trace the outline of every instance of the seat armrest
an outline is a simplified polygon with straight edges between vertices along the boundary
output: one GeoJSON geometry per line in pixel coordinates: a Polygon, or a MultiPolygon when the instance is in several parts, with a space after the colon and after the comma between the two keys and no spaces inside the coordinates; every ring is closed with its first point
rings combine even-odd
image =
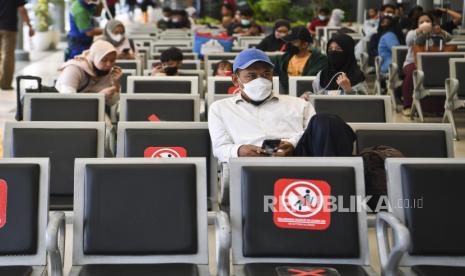
{"type": "Polygon", "coordinates": [[[49,258],[48,270],[48,274],[52,276],[63,276],[63,271],[65,243],[65,229],[66,225],[65,220],[65,212],[54,212],[50,214],[49,221],[46,232],[46,245],[47,251],[49,258]]]}
{"type": "Polygon", "coordinates": [[[230,276],[230,259],[231,237],[231,229],[228,215],[223,211],[217,211],[216,214],[215,227],[216,247],[217,269],[217,276],[230,276]]]}
{"type": "Polygon", "coordinates": [[[219,202],[220,206],[229,206],[229,185],[230,177],[229,164],[227,163],[221,163],[220,182],[219,180],[220,185],[219,194],[219,202]]]}
{"type": "Polygon", "coordinates": [[[454,110],[454,102],[457,98],[459,86],[459,81],[455,78],[449,78],[445,80],[446,96],[445,106],[445,110],[454,110]]]}
{"type": "Polygon", "coordinates": [[[414,84],[413,98],[420,99],[421,99],[425,96],[424,80],[424,72],[421,70],[415,70],[413,73],[413,86],[414,84]]]}
{"type": "Polygon", "coordinates": [[[398,271],[401,259],[410,246],[411,242],[409,231],[406,226],[401,223],[393,214],[385,212],[378,212],[376,220],[376,231],[381,269],[381,275],[386,276],[394,276],[398,275],[398,271]],[[392,228],[393,238],[393,242],[392,247],[389,241],[388,232],[388,227],[392,228]]]}

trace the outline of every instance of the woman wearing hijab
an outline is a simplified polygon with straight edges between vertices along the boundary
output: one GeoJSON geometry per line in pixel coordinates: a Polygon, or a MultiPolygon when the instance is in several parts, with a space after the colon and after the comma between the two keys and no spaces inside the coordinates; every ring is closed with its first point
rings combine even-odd
{"type": "Polygon", "coordinates": [[[338,91],[334,94],[367,94],[368,88],[365,78],[356,61],[354,51],[354,41],[349,35],[337,33],[331,40],[329,40],[326,52],[328,57],[328,66],[317,74],[315,81],[313,83],[313,90],[315,94],[333,94],[327,91],[338,91]]]}
{"type": "Polygon", "coordinates": [[[379,55],[382,59],[381,68],[381,74],[387,74],[389,65],[392,61],[392,54],[391,47],[397,46],[401,44],[403,40],[403,36],[401,30],[396,26],[398,26],[394,20],[394,18],[389,16],[385,16],[381,19],[378,31],[380,34],[380,38],[378,46],[378,51],[379,55]]]}
{"type": "Polygon", "coordinates": [[[112,44],[115,48],[117,52],[117,59],[135,59],[135,46],[133,41],[129,39],[125,36],[125,27],[123,23],[117,20],[110,20],[106,25],[104,31],[104,37],[103,39],[112,44]]]}
{"type": "Polygon", "coordinates": [[[83,54],[76,57],[72,60],[68,61],[59,68],[60,74],[55,87],[61,93],[80,93],[78,92],[89,93],[95,92],[105,94],[106,105],[112,105],[118,101],[118,96],[120,88],[120,79],[122,75],[122,71],[120,67],[115,66],[117,52],[113,45],[106,41],[100,40],[93,43],[89,50],[83,52],[83,54]]]}
{"type": "Polygon", "coordinates": [[[271,52],[280,51],[284,50],[285,42],[282,38],[286,36],[289,32],[290,28],[290,23],[286,20],[281,19],[277,21],[276,22],[273,31],[273,33],[264,38],[256,47],[256,48],[261,50],[265,52],[271,52]]]}

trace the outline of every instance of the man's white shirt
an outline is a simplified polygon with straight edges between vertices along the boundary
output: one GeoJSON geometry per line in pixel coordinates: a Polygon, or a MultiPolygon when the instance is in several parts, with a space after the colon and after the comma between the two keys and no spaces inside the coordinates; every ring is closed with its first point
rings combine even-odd
{"type": "Polygon", "coordinates": [[[312,104],[302,99],[294,97],[282,95],[274,95],[259,106],[254,105],[245,101],[239,92],[237,95],[214,102],[211,106],[208,113],[208,120],[209,130],[212,142],[213,154],[222,162],[228,162],[230,158],[238,157],[238,150],[242,145],[249,144],[255,145],[261,147],[262,143],[265,139],[283,139],[296,146],[307,126],[312,116],[316,113],[312,104]]]}

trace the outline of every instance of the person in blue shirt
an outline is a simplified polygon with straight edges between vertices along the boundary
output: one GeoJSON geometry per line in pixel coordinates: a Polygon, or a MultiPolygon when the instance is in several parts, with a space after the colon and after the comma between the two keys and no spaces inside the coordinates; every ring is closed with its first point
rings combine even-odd
{"type": "Polygon", "coordinates": [[[389,16],[383,16],[380,21],[379,32],[381,32],[380,40],[378,46],[378,55],[382,58],[381,69],[381,74],[387,74],[389,66],[392,62],[392,47],[400,45],[402,40],[403,40],[402,33],[399,32],[394,18],[389,16]]]}
{"type": "Polygon", "coordinates": [[[84,51],[90,48],[93,42],[94,36],[102,35],[103,31],[99,28],[97,23],[94,19],[95,16],[99,16],[103,7],[100,3],[100,0],[77,0],[72,3],[69,14],[70,26],[70,30],[68,34],[68,48],[65,53],[65,60],[71,59],[80,54],[84,51]]]}

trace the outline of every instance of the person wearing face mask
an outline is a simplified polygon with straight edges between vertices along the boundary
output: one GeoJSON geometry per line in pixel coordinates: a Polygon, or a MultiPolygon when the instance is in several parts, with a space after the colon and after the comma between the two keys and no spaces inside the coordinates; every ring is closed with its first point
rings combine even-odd
{"type": "Polygon", "coordinates": [[[256,24],[253,19],[253,11],[248,7],[244,7],[239,10],[239,18],[238,22],[234,22],[227,27],[227,31],[229,36],[232,36],[233,34],[244,35],[242,36],[259,35],[261,32],[261,27],[256,24]],[[258,27],[259,33],[256,32],[258,27]]]}
{"type": "Polygon", "coordinates": [[[116,103],[119,97],[120,81],[122,74],[121,68],[115,66],[117,51],[111,43],[103,40],[99,40],[91,45],[89,50],[84,51],[82,54],[67,62],[59,68],[60,75],[56,83],[55,88],[61,93],[103,93],[105,96],[106,104],[110,106],[116,103]]]}
{"type": "MultiPolygon", "coordinates": [[[[375,57],[379,55],[378,49],[381,36],[383,32],[380,25],[378,24],[376,33],[372,34],[368,41],[368,47],[367,51],[369,56],[369,64],[374,66],[374,61],[375,57]]],[[[384,4],[381,9],[381,17],[388,17],[393,18],[392,29],[395,29],[397,34],[397,31],[401,32],[401,28],[399,24],[399,18],[395,17],[396,6],[389,4],[384,4]]],[[[402,36],[402,41],[400,41],[400,44],[404,44],[402,36]]]]}
{"type": "Polygon", "coordinates": [[[70,10],[70,30],[68,34],[68,47],[65,52],[65,60],[71,59],[80,54],[91,47],[94,37],[102,34],[103,32],[101,28],[99,28],[97,23],[94,19],[95,16],[99,16],[103,7],[100,3],[100,0],[77,0],[72,3],[70,10]]]}
{"type": "Polygon", "coordinates": [[[286,41],[286,50],[285,54],[272,57],[272,60],[275,66],[274,69],[274,74],[279,76],[281,86],[284,91],[288,91],[288,82],[289,76],[314,76],[327,65],[327,59],[325,55],[321,54],[318,50],[311,48],[313,40],[308,29],[302,26],[303,27],[298,27],[292,28],[290,34],[284,37],[283,40],[286,41]]]}
{"type": "Polygon", "coordinates": [[[125,36],[125,27],[123,23],[117,20],[110,20],[106,25],[104,31],[104,37],[103,39],[112,44],[116,48],[117,52],[117,59],[135,59],[135,53],[136,51],[134,42],[125,36]]]}
{"type": "Polygon", "coordinates": [[[378,47],[378,51],[379,55],[382,59],[381,68],[381,74],[387,74],[389,65],[392,61],[392,53],[391,49],[392,47],[400,45],[400,41],[404,39],[401,31],[395,27],[395,23],[393,17],[386,16],[381,18],[380,26],[381,36],[380,41],[378,47]]]}
{"type": "Polygon", "coordinates": [[[354,41],[349,35],[337,33],[330,39],[326,50],[328,57],[328,66],[317,74],[316,78],[313,83],[313,90],[315,94],[367,94],[368,88],[363,72],[359,68],[355,58],[354,49],[354,41]]]}
{"type": "Polygon", "coordinates": [[[286,20],[281,19],[277,21],[276,21],[272,34],[269,35],[262,40],[256,47],[256,48],[266,52],[284,51],[285,47],[285,43],[283,39],[282,38],[286,36],[289,32],[290,28],[290,23],[286,20]]]}
{"type": "Polygon", "coordinates": [[[355,135],[350,127],[337,116],[325,114],[315,114],[315,110],[311,104],[299,98],[274,93],[272,85],[273,69],[273,64],[264,52],[257,49],[246,49],[237,56],[234,62],[232,80],[239,90],[235,95],[213,103],[209,110],[209,130],[212,141],[213,154],[222,162],[227,162],[232,158],[240,157],[279,156],[351,156],[355,135]],[[275,140],[276,146],[269,151],[261,146],[269,139],[275,140]]]}
{"type": "Polygon", "coordinates": [[[172,47],[161,53],[160,59],[161,63],[154,63],[151,74],[153,76],[178,76],[178,70],[181,68],[183,59],[183,54],[178,48],[172,47]]]}
{"type": "Polygon", "coordinates": [[[173,29],[186,29],[191,27],[191,24],[188,18],[188,15],[186,11],[184,10],[176,10],[172,12],[171,21],[171,23],[168,28],[173,29]]]}
{"type": "MultiPolygon", "coordinates": [[[[442,44],[431,37],[434,35],[437,40],[442,40],[444,45],[447,42],[451,40],[451,36],[446,32],[442,31],[439,26],[433,27],[434,17],[430,14],[424,13],[419,15],[414,28],[407,33],[406,40],[406,45],[409,46],[408,52],[403,66],[404,78],[402,86],[403,115],[408,117],[411,113],[411,107],[413,99],[413,73],[416,69],[415,60],[415,52],[418,46],[425,47],[427,43],[432,47],[436,44],[442,44]]],[[[428,97],[422,101],[423,109],[428,110],[430,106],[428,97]]]]}
{"type": "Polygon", "coordinates": [[[307,27],[311,34],[314,36],[316,35],[316,27],[324,27],[328,25],[329,19],[329,9],[325,8],[320,8],[318,12],[318,16],[310,21],[307,25],[307,27]]]}
{"type": "Polygon", "coordinates": [[[166,29],[171,28],[172,21],[171,20],[172,11],[170,7],[164,7],[162,10],[163,17],[157,22],[157,26],[159,29],[166,30],[166,29]]]}

